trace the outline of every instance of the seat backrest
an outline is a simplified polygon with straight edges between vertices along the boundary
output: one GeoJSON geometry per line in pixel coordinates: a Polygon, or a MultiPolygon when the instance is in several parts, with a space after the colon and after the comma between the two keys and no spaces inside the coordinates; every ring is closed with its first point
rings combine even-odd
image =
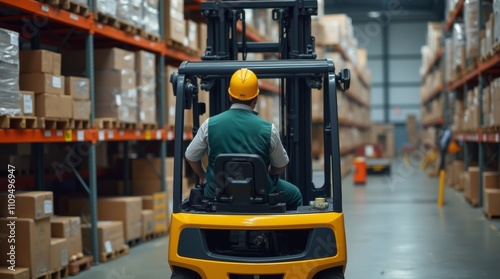
{"type": "Polygon", "coordinates": [[[267,168],[263,160],[260,156],[253,154],[234,154],[221,154],[216,157],[214,164],[214,180],[217,197],[217,201],[223,203],[230,203],[236,205],[246,205],[258,203],[263,203],[267,202],[268,177],[267,168]]]}

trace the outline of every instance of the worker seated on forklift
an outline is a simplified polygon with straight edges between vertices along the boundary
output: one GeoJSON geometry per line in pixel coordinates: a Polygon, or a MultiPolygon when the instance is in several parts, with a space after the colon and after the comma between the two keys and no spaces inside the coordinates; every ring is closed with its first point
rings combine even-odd
{"type": "Polygon", "coordinates": [[[185,157],[194,171],[200,177],[200,185],[206,184],[203,191],[205,197],[212,198],[216,197],[214,178],[214,163],[217,156],[221,154],[234,153],[256,154],[260,156],[268,168],[268,174],[267,179],[269,184],[268,193],[283,193],[287,210],[293,210],[302,205],[302,197],[299,189],[294,185],[279,178],[279,174],[285,170],[289,160],[287,153],[283,146],[277,129],[275,125],[259,117],[254,110],[258,100],[259,88],[257,76],[250,69],[242,68],[235,72],[230,79],[229,98],[232,104],[229,110],[209,118],[202,124],[194,138],[186,150],[185,157]],[[208,165],[206,171],[201,162],[202,157],[208,153],[208,165]]]}

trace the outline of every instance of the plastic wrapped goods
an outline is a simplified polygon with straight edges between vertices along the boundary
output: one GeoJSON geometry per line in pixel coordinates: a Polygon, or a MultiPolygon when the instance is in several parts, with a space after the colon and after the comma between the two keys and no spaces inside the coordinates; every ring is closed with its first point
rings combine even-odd
{"type": "Polygon", "coordinates": [[[493,36],[494,38],[493,45],[498,44],[496,43],[500,42],[500,0],[494,0],[493,5],[493,12],[494,16],[493,23],[493,36]]]}
{"type": "Polygon", "coordinates": [[[466,47],[465,46],[465,38],[464,25],[461,23],[455,23],[453,26],[453,38],[452,36],[453,44],[453,69],[457,69],[455,68],[462,66],[464,60],[466,59],[463,56],[462,48],[466,47]]]}
{"type": "Polygon", "coordinates": [[[118,19],[133,26],[137,27],[142,28],[143,24],[142,18],[143,12],[142,13],[143,6],[141,0],[117,0],[117,7],[116,11],[118,19]]]}
{"type": "Polygon", "coordinates": [[[143,14],[142,18],[143,20],[143,29],[148,33],[158,36],[160,35],[159,19],[158,6],[158,0],[144,0],[143,3],[143,10],[142,8],[143,14]]]}
{"type": "Polygon", "coordinates": [[[21,95],[19,91],[19,45],[18,47],[19,34],[10,30],[0,29],[0,115],[21,115],[21,95]]]}
{"type": "Polygon", "coordinates": [[[480,55],[480,23],[484,24],[488,19],[492,11],[492,3],[486,0],[482,1],[482,19],[479,18],[479,0],[466,0],[464,4],[464,22],[465,26],[466,48],[466,55],[467,59],[477,59],[480,55]]]}
{"type": "Polygon", "coordinates": [[[94,0],[94,6],[96,11],[108,16],[115,18],[116,18],[117,14],[117,0],[94,0]]]}

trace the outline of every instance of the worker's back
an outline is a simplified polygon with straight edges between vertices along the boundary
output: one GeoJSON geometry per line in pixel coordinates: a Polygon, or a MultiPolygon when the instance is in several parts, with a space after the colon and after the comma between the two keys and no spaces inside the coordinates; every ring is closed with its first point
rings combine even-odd
{"type": "Polygon", "coordinates": [[[250,110],[234,108],[215,116],[211,117],[209,120],[208,130],[209,162],[207,170],[207,182],[212,182],[214,178],[213,169],[214,162],[217,155],[225,153],[246,153],[259,155],[264,161],[266,165],[269,165],[269,154],[271,138],[271,132],[272,124],[256,115],[250,110]]]}

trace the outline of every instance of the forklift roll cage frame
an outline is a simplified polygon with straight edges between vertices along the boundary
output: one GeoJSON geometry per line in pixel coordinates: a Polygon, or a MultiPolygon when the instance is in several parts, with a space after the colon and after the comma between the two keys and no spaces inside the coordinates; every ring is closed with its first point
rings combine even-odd
{"type": "MultiPolygon", "coordinates": [[[[184,109],[193,109],[193,136],[200,126],[199,115],[205,113],[205,105],[198,102],[198,86],[195,78],[201,78],[201,89],[209,92],[210,117],[228,109],[230,105],[227,92],[230,77],[236,70],[245,67],[255,72],[259,79],[272,78],[280,78],[280,133],[283,144],[288,153],[290,162],[285,173],[286,180],[299,187],[304,201],[308,202],[318,197],[331,197],[333,184],[333,211],[342,213],[340,164],[336,88],[348,90],[350,81],[350,72],[345,68],[336,76],[333,60],[316,60],[314,37],[311,36],[311,16],[317,14],[317,0],[234,1],[221,1],[201,2],[201,13],[207,20],[207,46],[201,62],[183,62],[176,73],[171,78],[176,96],[176,112],[175,135],[183,135],[184,122],[184,109]],[[311,88],[320,88],[324,86],[324,150],[325,154],[324,183],[323,187],[315,187],[312,182],[311,125],[312,115],[311,104],[311,88]],[[278,42],[248,42],[246,38],[245,9],[273,9],[272,14],[279,27],[279,35],[278,42]],[[236,61],[240,52],[246,60],[246,53],[275,53],[279,55],[280,60],[254,61],[236,61]],[[241,20],[241,41],[238,41],[237,23],[241,20]]],[[[173,208],[173,213],[182,212],[182,199],[183,137],[177,136],[174,141],[175,149],[173,208]]]]}

